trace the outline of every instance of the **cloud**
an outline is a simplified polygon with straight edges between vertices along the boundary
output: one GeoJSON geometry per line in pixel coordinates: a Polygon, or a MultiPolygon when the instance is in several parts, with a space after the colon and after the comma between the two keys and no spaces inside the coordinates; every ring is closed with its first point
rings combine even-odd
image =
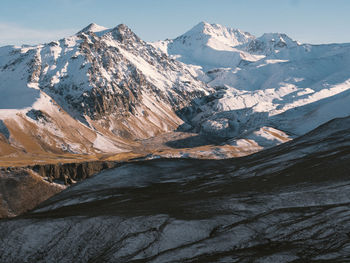
{"type": "Polygon", "coordinates": [[[79,31],[75,29],[51,30],[41,30],[29,28],[24,27],[13,24],[5,23],[0,22],[0,46],[9,45],[35,44],[43,43],[69,36],[79,31]]]}

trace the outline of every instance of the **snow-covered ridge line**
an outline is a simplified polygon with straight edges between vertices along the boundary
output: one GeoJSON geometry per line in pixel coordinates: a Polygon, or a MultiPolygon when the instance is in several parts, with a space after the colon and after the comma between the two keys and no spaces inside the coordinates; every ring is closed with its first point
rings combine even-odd
{"type": "Polygon", "coordinates": [[[347,69],[350,65],[350,44],[328,44],[318,45],[302,44],[281,33],[266,33],[259,37],[234,29],[215,24],[201,22],[189,31],[174,39],[156,42],[152,44],[175,59],[202,69],[201,79],[218,90],[209,102],[195,107],[190,118],[193,126],[198,130],[204,133],[214,133],[223,136],[233,136],[240,140],[242,135],[255,133],[264,127],[272,127],[282,130],[293,137],[301,135],[334,118],[343,117],[350,115],[349,83],[350,79],[350,74],[347,69]]]}
{"type": "Polygon", "coordinates": [[[227,27],[217,24],[210,24],[206,22],[201,22],[182,35],[172,40],[160,41],[153,43],[155,47],[179,60],[188,64],[199,65],[206,71],[214,68],[223,67],[234,67],[238,66],[242,63],[249,62],[255,62],[278,50],[288,47],[293,47],[301,44],[294,41],[285,34],[275,33],[266,33],[257,38],[249,33],[236,29],[227,27]]]}
{"type": "Polygon", "coordinates": [[[40,151],[53,151],[77,153],[92,153],[129,151],[134,139],[146,138],[160,133],[174,130],[182,121],[174,112],[185,106],[193,99],[208,94],[207,86],[195,77],[196,71],[182,63],[172,60],[142,40],[123,23],[111,29],[94,24],[90,24],[75,35],[46,44],[28,47],[8,47],[0,48],[0,91],[3,96],[0,97],[0,119],[10,132],[10,138],[3,143],[14,145],[5,155],[18,150],[28,152],[34,151],[15,134],[19,130],[38,144],[40,151]],[[67,124],[72,126],[76,132],[67,132],[67,124]],[[39,131],[35,135],[30,132],[34,127],[39,131]],[[151,102],[145,105],[145,101],[151,102]]]}
{"type": "Polygon", "coordinates": [[[37,142],[36,149],[42,151],[68,151],[72,153],[130,151],[136,139],[150,138],[164,132],[174,131],[179,127],[209,137],[218,137],[235,146],[247,143],[257,148],[272,146],[302,134],[333,118],[350,115],[349,90],[350,75],[347,70],[350,64],[350,44],[328,45],[315,45],[301,44],[282,33],[268,33],[257,38],[249,33],[215,24],[203,22],[177,38],[156,43],[147,43],[141,39],[124,24],[109,29],[92,23],[73,36],[42,45],[27,47],[0,47],[0,93],[0,118],[7,131],[5,135],[0,137],[3,143],[13,145],[4,154],[9,155],[17,151],[31,151],[35,148],[19,138],[27,135],[26,140],[37,142]],[[67,133],[68,127],[74,127],[74,133],[67,133]],[[35,128],[36,133],[29,133],[35,128]]]}

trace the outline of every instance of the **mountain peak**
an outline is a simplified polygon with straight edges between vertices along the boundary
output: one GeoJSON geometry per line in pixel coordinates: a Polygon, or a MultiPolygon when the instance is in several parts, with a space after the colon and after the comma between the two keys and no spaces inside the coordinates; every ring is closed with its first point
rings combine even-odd
{"type": "Polygon", "coordinates": [[[114,38],[121,42],[125,42],[127,40],[137,41],[138,42],[142,40],[126,25],[124,24],[119,24],[119,25],[112,29],[111,31],[114,38]]]}
{"type": "Polygon", "coordinates": [[[126,35],[134,34],[134,32],[125,24],[120,24],[118,25],[111,30],[111,31],[115,32],[119,32],[117,33],[124,35],[128,34],[126,35]]]}
{"type": "Polygon", "coordinates": [[[290,42],[295,41],[289,37],[289,36],[284,33],[265,33],[260,37],[258,38],[261,40],[270,41],[275,42],[281,40],[285,41],[286,42],[290,42]]]}
{"type": "Polygon", "coordinates": [[[237,29],[229,27],[224,26],[224,25],[212,23],[213,24],[207,23],[209,22],[202,21],[196,25],[190,30],[187,32],[200,32],[206,34],[211,34],[224,31],[233,32],[237,32],[237,33],[250,35],[249,33],[242,31],[239,29],[237,29]]]}
{"type": "Polygon", "coordinates": [[[92,32],[96,34],[96,35],[100,37],[108,33],[112,34],[113,38],[121,42],[125,42],[127,40],[138,41],[140,40],[136,34],[126,25],[124,24],[120,24],[113,28],[112,29],[101,26],[94,23],[91,23],[76,34],[86,33],[87,34],[92,32]]]}
{"type": "Polygon", "coordinates": [[[288,47],[288,48],[297,46],[300,44],[296,41],[295,41],[285,34],[283,33],[264,33],[262,36],[250,42],[248,47],[247,48],[248,52],[259,54],[263,54],[267,55],[278,50],[288,47]]]}
{"type": "Polygon", "coordinates": [[[207,22],[203,21],[200,22],[191,29],[194,30],[194,29],[201,30],[205,30],[203,29],[207,28],[211,27],[211,24],[207,22]]]}
{"type": "Polygon", "coordinates": [[[191,29],[187,32],[184,34],[190,34],[199,33],[206,34],[210,34],[215,30],[219,30],[225,28],[225,27],[218,24],[211,24],[207,22],[203,21],[196,25],[191,29]]]}
{"type": "Polygon", "coordinates": [[[120,23],[122,24],[116,25],[118,26],[114,28],[117,29],[120,31],[131,31],[131,30],[126,24],[120,23]]]}
{"type": "Polygon", "coordinates": [[[225,45],[231,47],[237,46],[248,43],[252,39],[255,37],[246,32],[241,31],[241,30],[228,27],[218,24],[211,24],[207,22],[203,21],[196,25],[191,29],[178,38],[182,39],[186,38],[187,39],[192,39],[193,41],[197,41],[214,42],[219,43],[220,46],[225,45]]]}
{"type": "Polygon", "coordinates": [[[108,29],[108,28],[98,25],[95,23],[90,23],[89,25],[84,28],[80,31],[79,30],[78,34],[82,33],[95,32],[93,33],[104,31],[108,29]]]}

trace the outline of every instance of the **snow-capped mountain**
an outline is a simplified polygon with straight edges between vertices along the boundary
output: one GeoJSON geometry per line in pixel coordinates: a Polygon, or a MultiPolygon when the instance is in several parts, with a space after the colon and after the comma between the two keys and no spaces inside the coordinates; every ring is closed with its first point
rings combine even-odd
{"type": "Polygon", "coordinates": [[[201,23],[177,39],[157,42],[152,44],[173,57],[191,65],[196,69],[201,68],[203,73],[198,75],[202,80],[217,91],[201,101],[192,104],[184,113],[188,122],[194,130],[203,134],[214,134],[221,137],[233,137],[232,145],[249,145],[272,143],[280,143],[279,136],[270,136],[285,133],[284,138],[299,136],[336,117],[344,117],[350,115],[350,73],[348,69],[350,65],[350,44],[340,44],[318,45],[302,44],[293,40],[285,34],[275,33],[267,33],[258,38],[239,30],[226,28],[215,24],[201,23]],[[269,135],[264,132],[269,131],[269,135]]]}
{"type": "Polygon", "coordinates": [[[269,55],[273,53],[277,52],[285,48],[288,48],[295,47],[301,44],[293,40],[285,34],[277,33],[266,33],[261,36],[262,37],[252,39],[246,47],[246,49],[249,53],[254,54],[269,55]]]}
{"type": "Polygon", "coordinates": [[[200,66],[205,70],[209,70],[213,68],[222,67],[231,67],[239,65],[242,60],[251,61],[257,60],[259,56],[252,55],[245,51],[243,48],[255,38],[249,33],[215,24],[210,24],[205,22],[201,22],[186,33],[173,40],[160,41],[152,44],[156,47],[164,52],[185,63],[200,66]]]}
{"type": "MultiPolygon", "coordinates": [[[[91,24],[72,36],[46,44],[20,47],[7,46],[0,48],[0,151],[1,157],[26,156],[31,154],[58,155],[67,153],[89,155],[135,151],[146,152],[142,140],[172,131],[181,131],[197,133],[201,136],[199,146],[207,145],[230,146],[220,158],[231,156],[227,151],[235,152],[234,156],[247,154],[282,143],[303,134],[336,117],[344,117],[350,114],[349,98],[350,76],[347,69],[350,64],[350,44],[317,45],[301,44],[284,34],[270,33],[257,37],[237,29],[202,22],[176,39],[150,43],[144,42],[123,24],[111,29],[91,24]]],[[[175,149],[167,152],[166,156],[185,156],[188,152],[175,149]]],[[[193,148],[189,138],[186,143],[180,142],[183,148],[193,148]]],[[[190,153],[213,150],[195,148],[190,153]]]]}
{"type": "Polygon", "coordinates": [[[348,173],[350,137],[350,44],[310,45],[294,41],[285,34],[271,33],[256,37],[239,30],[202,22],[178,38],[147,44],[123,24],[111,29],[91,24],[72,36],[46,44],[20,47],[8,46],[0,48],[0,165],[9,167],[16,161],[17,168],[0,168],[0,216],[14,216],[33,208],[40,202],[56,193],[61,192],[30,212],[12,220],[0,220],[0,262],[7,262],[132,262],[297,262],[342,262],[349,257],[349,182],[348,173]],[[236,157],[243,155],[251,156],[226,160],[197,160],[191,159],[236,157]],[[86,178],[108,168],[90,179],[86,178]]]}
{"type": "Polygon", "coordinates": [[[301,44],[293,40],[285,34],[279,33],[265,33],[260,37],[256,37],[247,32],[244,32],[238,29],[229,28],[218,24],[210,24],[206,22],[201,22],[182,35],[172,40],[159,41],[152,44],[158,49],[171,56],[187,64],[196,65],[200,66],[205,72],[219,68],[233,68],[244,65],[248,63],[257,61],[267,56],[287,48],[292,48],[301,44]]]}
{"type": "Polygon", "coordinates": [[[122,24],[110,30],[92,23],[75,35],[46,44],[36,46],[16,47],[8,46],[0,48],[0,121],[4,136],[0,136],[0,143],[7,146],[0,149],[2,155],[8,155],[17,152],[45,152],[58,153],[66,151],[73,153],[116,152],[130,149],[135,144],[134,139],[146,138],[160,133],[173,130],[183,122],[174,112],[188,105],[191,100],[209,94],[206,85],[194,77],[196,73],[189,67],[168,57],[137,37],[128,27],[122,24]]]}

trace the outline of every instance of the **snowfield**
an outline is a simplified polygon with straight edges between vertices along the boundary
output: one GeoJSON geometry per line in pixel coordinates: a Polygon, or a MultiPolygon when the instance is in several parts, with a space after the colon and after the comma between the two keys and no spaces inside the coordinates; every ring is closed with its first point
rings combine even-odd
{"type": "Polygon", "coordinates": [[[202,22],[176,39],[157,42],[152,44],[172,57],[202,70],[198,77],[218,91],[209,99],[201,103],[197,103],[191,113],[187,118],[195,130],[208,134],[215,134],[226,137],[241,137],[268,126],[282,131],[292,138],[299,136],[334,118],[343,117],[350,115],[349,91],[350,85],[350,44],[336,44],[318,45],[302,44],[293,40],[284,34],[276,33],[267,33],[257,37],[239,30],[225,27],[220,25],[202,22]]]}
{"type": "Polygon", "coordinates": [[[65,152],[87,154],[126,152],[134,150],[130,145],[137,146],[137,141],[174,131],[192,132],[208,138],[207,145],[216,140],[216,145],[244,146],[253,149],[261,149],[271,147],[297,137],[334,118],[348,116],[350,112],[349,94],[350,82],[350,44],[313,45],[300,43],[281,33],[267,33],[258,38],[246,32],[220,25],[202,22],[176,39],[147,44],[124,25],[109,29],[92,23],[74,35],[60,40],[36,46],[10,47],[0,47],[0,117],[4,132],[4,138],[0,136],[0,142],[11,146],[2,154],[8,156],[19,151],[23,153],[36,151],[65,152]],[[36,148],[23,141],[23,137],[37,143],[36,148]],[[66,132],[72,127],[75,132],[66,132]],[[40,132],[27,132],[34,129],[40,132]]]}

